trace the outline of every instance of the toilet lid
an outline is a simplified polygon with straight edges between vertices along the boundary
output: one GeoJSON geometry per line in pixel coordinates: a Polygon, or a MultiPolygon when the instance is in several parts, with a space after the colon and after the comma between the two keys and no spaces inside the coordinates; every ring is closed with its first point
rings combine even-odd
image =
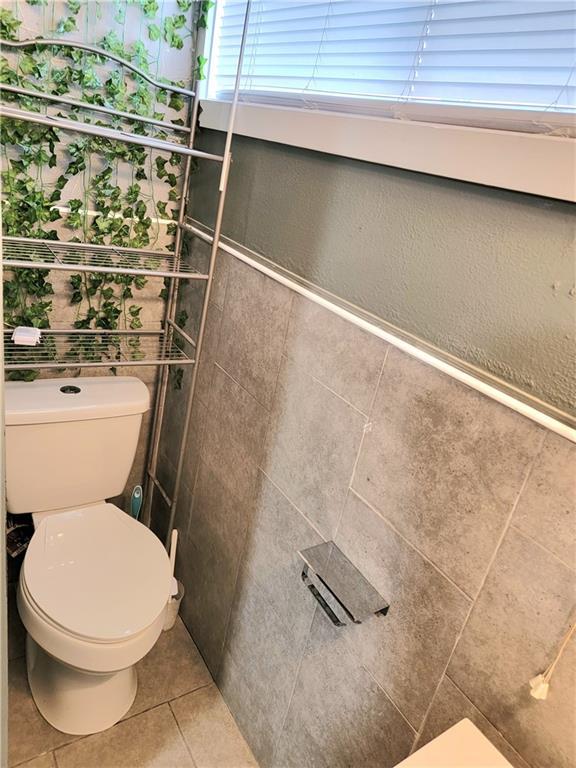
{"type": "Polygon", "coordinates": [[[148,627],[156,620],[169,598],[172,577],[167,553],[158,538],[147,528],[111,504],[104,503],[48,516],[42,520],[29,545],[23,565],[23,575],[28,592],[40,610],[67,632],[96,641],[111,641],[126,638],[148,627]]]}

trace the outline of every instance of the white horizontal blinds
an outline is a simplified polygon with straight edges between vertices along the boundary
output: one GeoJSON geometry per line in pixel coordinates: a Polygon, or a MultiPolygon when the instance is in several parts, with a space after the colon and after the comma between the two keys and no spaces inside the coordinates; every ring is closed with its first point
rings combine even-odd
{"type": "MultiPolygon", "coordinates": [[[[241,88],[244,97],[286,103],[302,102],[313,105],[344,100],[357,104],[432,103],[568,112],[576,108],[576,3],[572,0],[390,0],[386,2],[354,0],[311,1],[252,0],[241,88]]],[[[221,97],[232,91],[246,4],[244,0],[219,0],[209,85],[210,96],[221,97]]]]}

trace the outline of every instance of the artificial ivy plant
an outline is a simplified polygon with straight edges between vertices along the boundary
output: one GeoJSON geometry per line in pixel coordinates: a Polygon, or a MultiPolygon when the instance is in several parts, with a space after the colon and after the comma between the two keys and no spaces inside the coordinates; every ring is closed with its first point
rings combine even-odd
{"type": "MultiPolygon", "coordinates": [[[[98,137],[64,135],[52,128],[4,118],[0,132],[3,155],[3,234],[43,239],[61,239],[136,248],[153,247],[159,234],[152,223],[160,218],[175,221],[181,193],[181,156],[154,153],[146,148],[98,137]],[[68,189],[76,190],[75,196],[69,196],[68,189]]],[[[0,57],[0,82],[57,95],[68,94],[89,104],[103,105],[122,111],[183,124],[186,106],[182,95],[152,88],[144,79],[132,72],[110,67],[102,56],[55,45],[30,49],[16,53],[7,48],[0,57]]],[[[178,51],[184,48],[186,39],[204,28],[212,1],[177,0],[168,4],[158,0],[114,0],[111,27],[99,40],[90,41],[149,72],[151,62],[148,48],[139,40],[126,45],[123,40],[127,12],[137,10],[149,41],[178,51]],[[167,5],[175,12],[166,15],[167,5]]],[[[85,273],[69,276],[69,300],[76,308],[75,328],[113,331],[122,327],[137,329],[142,326],[141,307],[137,302],[137,293],[148,283],[144,276],[85,273]]],[[[4,314],[6,326],[28,325],[50,328],[53,288],[48,270],[14,270],[6,274],[4,286],[4,314]]],[[[60,18],[45,12],[49,0],[26,0],[26,4],[52,23],[43,27],[44,36],[52,38],[67,34],[75,40],[82,20],[102,11],[97,0],[66,0],[66,14],[60,18]]],[[[22,22],[15,9],[0,8],[0,38],[18,40],[22,22]]],[[[138,122],[130,124],[113,117],[113,124],[137,133],[167,136],[138,122]]],[[[23,109],[41,111],[40,101],[30,97],[12,97],[23,109]]],[[[75,108],[66,113],[67,118],[99,121],[97,112],[80,116],[75,108]]],[[[203,78],[204,57],[198,56],[194,64],[194,79],[203,78]]],[[[163,245],[172,250],[176,224],[167,225],[165,234],[173,240],[163,245]]],[[[34,370],[16,374],[18,378],[35,378],[34,370]]],[[[94,355],[110,356],[95,343],[94,355]]],[[[79,350],[70,349],[69,359],[73,360],[79,350]]],[[[110,17],[110,4],[106,4],[106,18],[110,17]]]]}

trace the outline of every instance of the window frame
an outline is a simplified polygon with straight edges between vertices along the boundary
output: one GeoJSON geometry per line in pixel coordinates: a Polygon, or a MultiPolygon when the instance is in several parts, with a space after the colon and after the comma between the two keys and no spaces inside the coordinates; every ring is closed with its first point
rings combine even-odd
{"type": "MultiPolygon", "coordinates": [[[[572,202],[576,202],[576,122],[572,114],[424,103],[401,103],[383,100],[338,99],[314,94],[303,98],[270,91],[254,92],[242,92],[238,104],[234,132],[240,135],[398,168],[572,202]]],[[[214,31],[219,2],[210,10],[205,48],[208,60],[205,80],[201,84],[200,93],[202,109],[200,126],[225,131],[230,108],[229,99],[209,97],[210,68],[215,56],[214,31]]]]}

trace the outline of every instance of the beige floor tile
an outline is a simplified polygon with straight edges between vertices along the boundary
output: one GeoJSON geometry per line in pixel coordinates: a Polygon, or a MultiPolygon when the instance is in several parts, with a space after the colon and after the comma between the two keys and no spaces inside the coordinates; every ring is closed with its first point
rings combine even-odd
{"type": "Polygon", "coordinates": [[[56,764],[53,752],[49,752],[24,763],[19,764],[18,768],[56,768],[56,764]]]}
{"type": "Polygon", "coordinates": [[[179,617],[172,630],[163,632],[151,652],[137,664],[138,680],[138,690],[136,699],[125,719],[213,682],[212,678],[182,621],[179,617]]]}
{"type": "Polygon", "coordinates": [[[194,768],[194,764],[180,733],[168,704],[156,708],[118,724],[104,732],[87,737],[56,751],[57,768],[194,768]]]}
{"type": "Polygon", "coordinates": [[[258,768],[258,765],[215,685],[210,685],[170,703],[173,712],[192,755],[197,768],[258,768]]]}
{"type": "Polygon", "coordinates": [[[21,657],[10,662],[9,671],[9,704],[8,723],[9,739],[8,762],[9,766],[13,766],[24,761],[29,760],[57,747],[70,742],[77,738],[56,730],[46,722],[37,709],[30,692],[27,680],[25,658],[21,657]]]}

